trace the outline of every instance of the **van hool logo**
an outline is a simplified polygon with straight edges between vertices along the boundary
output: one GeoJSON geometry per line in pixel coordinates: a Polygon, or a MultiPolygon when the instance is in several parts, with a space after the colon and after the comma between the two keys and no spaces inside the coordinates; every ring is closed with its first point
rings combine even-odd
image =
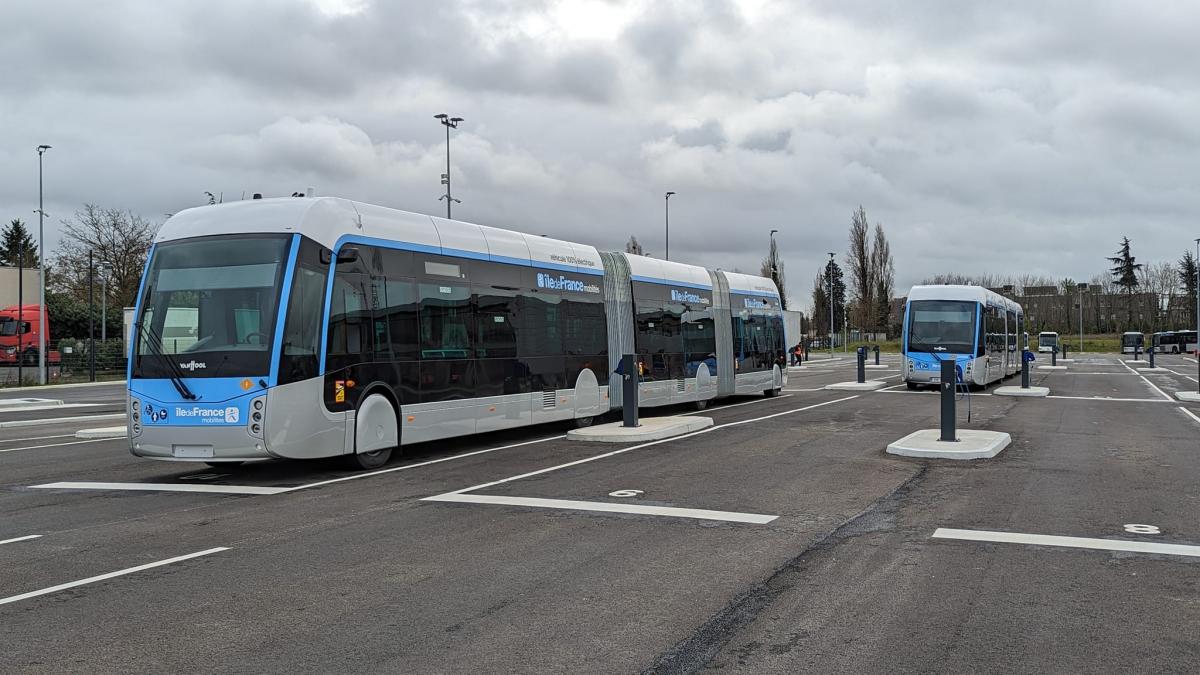
{"type": "Polygon", "coordinates": [[[681,302],[703,304],[709,304],[710,302],[709,298],[701,296],[695,293],[673,289],[671,289],[671,300],[677,302],[681,302]]]}
{"type": "Polygon", "coordinates": [[[194,359],[186,363],[180,363],[178,364],[181,369],[193,372],[198,369],[206,369],[206,362],[198,362],[194,360],[194,359]]]}
{"type": "Polygon", "coordinates": [[[539,288],[549,288],[549,289],[591,293],[599,293],[600,289],[597,285],[591,284],[578,280],[565,277],[565,276],[539,272],[537,275],[537,284],[539,288]]]}

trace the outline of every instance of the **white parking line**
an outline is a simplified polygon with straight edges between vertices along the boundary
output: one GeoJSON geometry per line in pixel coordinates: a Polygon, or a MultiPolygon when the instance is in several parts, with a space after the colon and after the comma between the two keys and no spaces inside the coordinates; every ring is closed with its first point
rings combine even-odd
{"type": "Polygon", "coordinates": [[[228,550],[228,547],[217,547],[202,551],[112,572],[62,584],[39,590],[0,599],[0,605],[12,603],[80,586],[142,571],[228,550]]]}
{"type": "Polygon", "coordinates": [[[1153,399],[1125,398],[1101,397],[1072,396],[1060,395],[1050,395],[1045,398],[1075,400],[1103,401],[1112,402],[1154,402],[1159,403],[1170,402],[1174,402],[1173,400],[1153,399]]]}
{"type": "Polygon", "coordinates": [[[1119,540],[1005,532],[939,528],[933,533],[932,538],[978,541],[997,543],[1014,543],[1034,545],[1160,554],[1200,557],[1200,546],[1158,543],[1141,541],[1119,540]]]}
{"type": "Polygon", "coordinates": [[[797,413],[858,398],[857,395],[847,397],[749,419],[708,427],[702,430],[670,438],[661,439],[624,448],[582,459],[498,480],[461,489],[445,494],[461,494],[550,472],[594,461],[661,444],[691,438],[701,434],[710,433],[717,430],[752,423],[785,415],[797,413]]]}
{"type": "Polygon", "coordinates": [[[61,435],[56,435],[36,437],[29,437],[10,439],[2,439],[0,442],[5,444],[23,442],[64,438],[74,438],[74,434],[65,434],[61,435]]]}
{"type": "Polygon", "coordinates": [[[30,486],[36,489],[93,490],[122,491],[153,491],[263,495],[277,494],[298,489],[293,487],[284,488],[240,485],[211,485],[187,484],[91,482],[56,482],[54,483],[30,486]]]}
{"type": "Polygon", "coordinates": [[[8,544],[13,543],[30,540],[42,537],[42,535],[29,535],[5,540],[0,540],[0,545],[8,544]]]}
{"type": "MultiPolygon", "coordinates": [[[[693,411],[682,413],[682,415],[689,415],[704,414],[713,411],[753,404],[756,404],[789,397],[792,394],[785,394],[771,398],[764,397],[758,399],[725,405],[714,406],[701,411],[693,411]]],[[[785,391],[794,391],[796,390],[785,389],[785,391]]]]}
{"type": "Polygon", "coordinates": [[[16,420],[0,422],[0,428],[10,428],[51,425],[66,423],[85,422],[113,419],[121,419],[125,418],[125,413],[114,413],[110,414],[104,414],[81,416],[49,418],[26,420],[16,420]]]}
{"type": "MultiPolygon", "coordinates": [[[[75,441],[60,443],[10,448],[6,448],[0,449],[0,453],[4,453],[25,450],[40,449],[80,444],[85,443],[92,443],[115,439],[89,439],[87,440],[75,441]]],[[[123,438],[115,440],[125,440],[123,438]]]]}
{"type": "Polygon", "coordinates": [[[516,497],[451,493],[424,498],[423,501],[519,506],[580,511],[606,512],[686,518],[755,524],[765,524],[775,520],[778,516],[770,515],[683,508],[651,506],[634,504],[516,497]]]}
{"type": "Polygon", "coordinates": [[[1185,407],[1179,407],[1178,409],[1188,416],[1198,424],[1200,424],[1200,418],[1185,407]]]}
{"type": "Polygon", "coordinates": [[[1136,373],[1143,381],[1157,392],[1166,400],[1174,402],[1174,399],[1170,396],[1169,396],[1142,374],[1138,372],[1127,364],[1123,362],[1123,365],[1132,372],[1136,373]]]}
{"type": "Polygon", "coordinates": [[[55,405],[39,404],[34,404],[16,407],[4,407],[0,408],[0,412],[7,413],[28,412],[48,410],[60,410],[68,408],[97,407],[106,404],[98,403],[60,403],[55,405]]]}

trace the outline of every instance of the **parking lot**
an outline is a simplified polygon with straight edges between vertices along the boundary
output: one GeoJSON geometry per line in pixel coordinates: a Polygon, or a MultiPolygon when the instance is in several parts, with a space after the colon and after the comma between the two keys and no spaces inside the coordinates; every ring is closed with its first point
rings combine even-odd
{"type": "Polygon", "coordinates": [[[1034,670],[1053,671],[1144,670],[1194,672],[1200,667],[1198,564],[1200,560],[1200,405],[1179,403],[1173,392],[1197,389],[1195,358],[1160,355],[1163,372],[1142,373],[1129,355],[1083,354],[1061,371],[1033,370],[1033,382],[1051,389],[1046,399],[1014,399],[977,391],[957,402],[959,427],[1006,431],[1014,442],[995,459],[970,462],[906,459],[885,454],[887,444],[917,429],[938,427],[936,393],[905,389],[897,356],[884,356],[886,389],[861,393],[827,391],[823,385],[854,379],[853,358],[817,359],[791,373],[782,397],[736,397],[703,412],[715,426],[687,436],[645,443],[608,445],[567,441],[564,427],[548,426],[411,447],[380,471],[354,473],[335,461],[261,463],[228,470],[134,459],[123,440],[77,440],[76,430],[122,423],[123,384],[0,394],[61,399],[64,405],[0,409],[0,670],[7,672],[249,671],[508,672],[800,672],[1034,670]]]}

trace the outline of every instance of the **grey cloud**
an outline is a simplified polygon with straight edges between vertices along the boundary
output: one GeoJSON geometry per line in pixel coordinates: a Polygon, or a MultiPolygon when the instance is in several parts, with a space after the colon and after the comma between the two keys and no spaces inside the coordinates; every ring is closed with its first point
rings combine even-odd
{"type": "Polygon", "coordinates": [[[725,141],[725,133],[720,123],[715,120],[707,120],[698,127],[680,130],[675,133],[674,137],[677,144],[683,147],[692,147],[709,146],[720,147],[725,141]]]}

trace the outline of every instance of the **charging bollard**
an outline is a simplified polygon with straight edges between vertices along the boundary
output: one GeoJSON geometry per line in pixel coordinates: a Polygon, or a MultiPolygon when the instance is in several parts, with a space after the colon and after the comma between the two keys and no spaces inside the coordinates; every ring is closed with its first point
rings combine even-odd
{"type": "Polygon", "coordinates": [[[1140,347],[1136,345],[1135,344],[1134,357],[1135,361],[1141,360],[1140,359],[1140,347]]]}
{"type": "Polygon", "coordinates": [[[941,420],[940,441],[956,441],[955,432],[956,423],[955,414],[956,363],[955,359],[941,360],[940,382],[941,394],[941,420]]]}
{"type": "Polygon", "coordinates": [[[879,366],[880,364],[880,347],[876,344],[874,347],[874,365],[879,366]]]}
{"type": "Polygon", "coordinates": [[[1062,345],[1062,350],[1063,358],[1065,361],[1068,357],[1068,346],[1065,344],[1062,345]]]}
{"type": "Polygon", "coordinates": [[[1149,362],[1149,368],[1155,368],[1155,350],[1153,346],[1147,351],[1149,362]]]}
{"type": "Polygon", "coordinates": [[[866,347],[859,347],[856,352],[857,360],[857,383],[861,384],[865,382],[865,371],[866,351],[866,347]]]}
{"type": "Polygon", "coordinates": [[[1051,366],[1057,366],[1057,357],[1058,349],[1056,346],[1051,352],[1051,360],[1052,358],[1051,366]]]}
{"type": "Polygon", "coordinates": [[[622,357],[621,367],[622,377],[622,393],[623,427],[638,427],[638,384],[640,379],[634,355],[625,353],[622,357]]]}
{"type": "Polygon", "coordinates": [[[1029,365],[1031,353],[1027,351],[1022,353],[1021,388],[1024,389],[1030,389],[1029,365]]]}

